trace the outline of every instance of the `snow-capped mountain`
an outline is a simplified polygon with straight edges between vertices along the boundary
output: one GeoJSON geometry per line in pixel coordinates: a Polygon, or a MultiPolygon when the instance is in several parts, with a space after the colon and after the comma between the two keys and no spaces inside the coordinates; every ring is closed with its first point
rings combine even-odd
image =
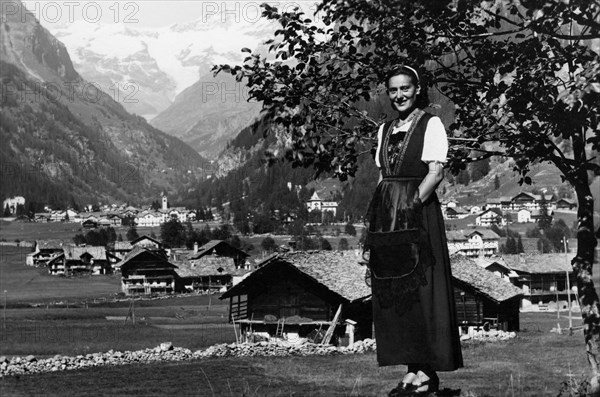
{"type": "Polygon", "coordinates": [[[102,24],[79,21],[70,24],[48,25],[48,29],[65,45],[72,57],[74,66],[84,78],[99,85],[106,92],[111,93],[129,111],[150,119],[168,107],[178,93],[191,86],[210,71],[212,65],[220,63],[240,63],[243,59],[240,51],[242,47],[255,48],[274,30],[272,24],[265,21],[246,23],[216,18],[203,18],[187,23],[181,23],[159,28],[146,28],[130,24],[102,24]]]}

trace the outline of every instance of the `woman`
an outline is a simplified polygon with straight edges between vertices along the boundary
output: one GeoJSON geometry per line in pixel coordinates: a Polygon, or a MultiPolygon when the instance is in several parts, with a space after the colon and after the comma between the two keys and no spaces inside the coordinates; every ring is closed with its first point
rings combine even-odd
{"type": "Polygon", "coordinates": [[[380,170],[380,179],[367,213],[367,236],[364,249],[369,251],[369,265],[378,362],[380,366],[407,364],[408,371],[396,388],[389,392],[390,396],[429,394],[438,390],[439,379],[435,371],[452,371],[462,366],[462,357],[455,310],[449,258],[441,209],[435,190],[443,178],[443,164],[446,160],[448,145],[445,129],[440,119],[422,110],[428,103],[425,87],[421,87],[417,71],[407,66],[400,66],[390,72],[386,80],[388,94],[392,105],[398,113],[398,118],[385,123],[379,128],[376,162],[380,170]]]}

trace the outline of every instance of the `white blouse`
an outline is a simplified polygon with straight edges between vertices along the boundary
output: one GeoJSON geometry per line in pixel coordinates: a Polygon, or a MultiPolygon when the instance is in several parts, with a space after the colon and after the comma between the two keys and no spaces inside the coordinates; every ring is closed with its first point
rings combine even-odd
{"type": "MultiPolygon", "coordinates": [[[[435,161],[447,163],[448,141],[445,128],[440,118],[436,116],[432,116],[429,120],[427,124],[425,133],[421,160],[426,163],[435,161]]],[[[378,145],[375,159],[377,167],[382,168],[379,159],[383,135],[384,123],[379,127],[378,134],[378,145]]],[[[403,131],[406,132],[413,123],[407,123],[392,131],[392,133],[403,131]]]]}

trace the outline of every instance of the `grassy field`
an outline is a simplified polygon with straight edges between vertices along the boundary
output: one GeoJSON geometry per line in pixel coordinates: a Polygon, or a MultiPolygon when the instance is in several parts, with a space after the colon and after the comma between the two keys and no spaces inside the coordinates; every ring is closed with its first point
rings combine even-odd
{"type": "MultiPolygon", "coordinates": [[[[394,386],[404,371],[404,366],[377,368],[375,354],[370,353],[364,355],[319,357],[255,358],[215,358],[187,362],[95,368],[91,370],[71,371],[0,379],[0,394],[13,396],[40,395],[63,395],[67,389],[70,395],[91,396],[151,395],[246,396],[383,396],[394,386]]],[[[522,331],[515,340],[493,343],[468,343],[463,345],[465,367],[455,372],[441,373],[442,387],[453,390],[455,395],[469,397],[492,396],[558,396],[564,382],[580,383],[586,373],[586,362],[581,331],[572,336],[548,332],[560,321],[562,328],[568,324],[564,316],[558,321],[553,313],[522,314],[522,331]]],[[[89,337],[90,349],[110,346],[114,349],[123,349],[127,338],[147,341],[148,346],[156,346],[160,341],[171,340],[176,345],[190,348],[203,347],[201,341],[192,346],[184,344],[185,338],[177,339],[177,333],[161,334],[157,330],[140,325],[132,328],[136,332],[124,332],[112,343],[89,337]],[[153,330],[146,335],[144,328],[153,330]]],[[[211,331],[208,327],[201,331],[189,332],[186,343],[193,343],[193,339],[210,339],[206,337],[211,331]]],[[[223,333],[224,328],[212,328],[213,334],[223,333]]],[[[114,331],[106,330],[107,340],[114,331]]],[[[85,323],[94,323],[88,319],[85,323]]]]}
{"type": "Polygon", "coordinates": [[[7,246],[0,246],[0,293],[2,293],[2,303],[6,298],[10,305],[17,305],[21,304],[60,301],[80,301],[84,299],[89,299],[103,297],[112,297],[121,290],[120,283],[120,276],[115,275],[90,276],[69,278],[58,276],[51,276],[46,268],[38,268],[25,265],[25,257],[31,249],[7,246]]]}
{"type": "MultiPolygon", "coordinates": [[[[13,241],[17,240],[32,241],[39,239],[57,239],[70,240],[78,233],[85,232],[80,223],[72,223],[54,222],[44,223],[7,221],[0,218],[0,239],[7,241],[13,241]]],[[[139,235],[146,234],[150,235],[153,231],[157,237],[160,233],[160,227],[142,227],[137,228],[139,235]]],[[[125,237],[128,227],[122,226],[113,227],[117,234],[121,233],[125,239],[125,237]]]]}

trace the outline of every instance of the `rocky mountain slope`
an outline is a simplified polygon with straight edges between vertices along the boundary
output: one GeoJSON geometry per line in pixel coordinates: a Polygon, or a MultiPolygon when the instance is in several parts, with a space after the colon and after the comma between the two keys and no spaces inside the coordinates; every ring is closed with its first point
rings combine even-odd
{"type": "Polygon", "coordinates": [[[79,75],[64,45],[39,24],[31,13],[3,15],[1,25],[0,60],[1,88],[2,92],[0,130],[3,181],[0,190],[1,196],[24,195],[27,200],[64,206],[68,201],[84,203],[112,200],[139,202],[155,197],[164,190],[174,194],[187,188],[195,179],[194,174],[206,164],[205,160],[195,151],[181,141],[152,127],[143,118],[129,114],[116,99],[79,75]]]}
{"type": "Polygon", "coordinates": [[[258,117],[260,110],[260,104],[256,102],[248,102],[246,87],[231,76],[222,74],[215,77],[210,72],[177,96],[173,104],[155,118],[150,121],[152,125],[166,132],[183,140],[205,157],[214,160],[225,147],[227,142],[232,139],[245,127],[249,125],[258,117]]]}

